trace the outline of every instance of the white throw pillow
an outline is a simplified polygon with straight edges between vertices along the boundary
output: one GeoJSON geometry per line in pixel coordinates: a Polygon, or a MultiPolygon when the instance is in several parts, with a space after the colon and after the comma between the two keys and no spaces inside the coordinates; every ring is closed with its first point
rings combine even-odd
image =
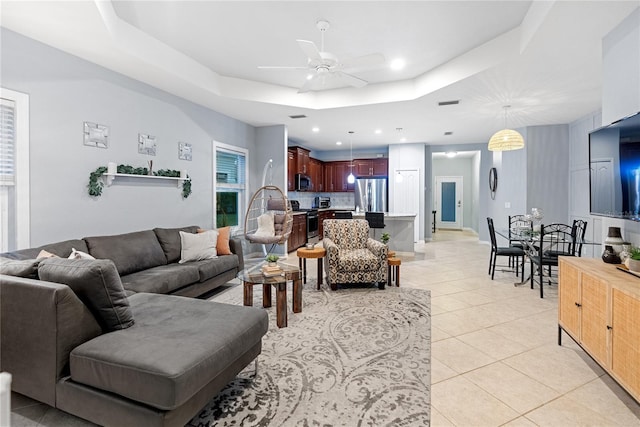
{"type": "Polygon", "coordinates": [[[96,258],[87,253],[80,251],[79,251],[72,247],[72,251],[68,258],[69,259],[82,259],[95,260],[96,258]]]}
{"type": "Polygon", "coordinates": [[[258,226],[258,230],[253,234],[256,236],[262,236],[271,237],[275,236],[274,219],[271,213],[266,213],[261,215],[257,218],[258,226]]]}
{"type": "Polygon", "coordinates": [[[217,244],[218,231],[214,230],[209,230],[204,232],[195,234],[181,231],[179,232],[181,240],[181,258],[178,262],[182,264],[186,262],[217,258],[216,244],[217,244]]]}

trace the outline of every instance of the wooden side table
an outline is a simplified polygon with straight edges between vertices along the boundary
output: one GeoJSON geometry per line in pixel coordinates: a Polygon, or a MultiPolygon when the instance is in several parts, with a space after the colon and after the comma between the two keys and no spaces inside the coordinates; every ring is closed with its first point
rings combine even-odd
{"type": "Polygon", "coordinates": [[[394,257],[388,259],[388,286],[392,286],[392,285],[395,280],[395,284],[398,288],[400,285],[400,271],[401,259],[394,257]]]}
{"type": "Polygon", "coordinates": [[[319,291],[322,284],[323,276],[323,259],[326,254],[326,250],[321,247],[315,247],[311,249],[305,248],[298,248],[296,254],[299,259],[299,267],[303,274],[303,283],[307,284],[306,283],[307,273],[307,269],[306,262],[307,258],[313,258],[317,259],[317,273],[318,277],[317,284],[317,288],[319,291]]]}

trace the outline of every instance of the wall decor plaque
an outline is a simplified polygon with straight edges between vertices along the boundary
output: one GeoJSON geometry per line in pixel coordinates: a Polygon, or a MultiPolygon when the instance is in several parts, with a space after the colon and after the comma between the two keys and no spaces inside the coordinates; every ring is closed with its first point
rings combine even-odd
{"type": "Polygon", "coordinates": [[[138,133],[138,153],[150,155],[155,156],[156,154],[156,137],[154,136],[138,133]]]}
{"type": "Polygon", "coordinates": [[[90,122],[83,122],[83,132],[84,136],[83,141],[84,145],[99,148],[108,148],[109,142],[109,127],[105,125],[98,124],[90,122]]]}
{"type": "Polygon", "coordinates": [[[192,159],[192,144],[184,142],[179,142],[178,145],[178,153],[179,159],[184,160],[191,161],[192,159]]]}

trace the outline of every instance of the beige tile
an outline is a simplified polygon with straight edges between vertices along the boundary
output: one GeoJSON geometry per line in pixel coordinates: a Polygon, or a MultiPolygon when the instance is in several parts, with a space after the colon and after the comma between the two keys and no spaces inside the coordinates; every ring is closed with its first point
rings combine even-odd
{"type": "Polygon", "coordinates": [[[455,296],[460,294],[458,293],[452,294],[432,297],[431,303],[433,307],[437,308],[441,308],[445,311],[453,311],[471,307],[473,305],[463,302],[455,296]]]}
{"type": "Polygon", "coordinates": [[[527,414],[526,417],[539,426],[551,426],[555,427],[560,426],[589,426],[600,427],[618,425],[624,425],[622,424],[613,423],[606,418],[593,411],[587,406],[581,404],[566,396],[563,396],[527,414]]]}
{"type": "Polygon", "coordinates": [[[14,410],[25,407],[30,406],[36,405],[40,405],[41,403],[35,400],[21,394],[15,392],[11,392],[11,409],[14,410]]]}
{"type": "Polygon", "coordinates": [[[458,339],[470,345],[497,360],[499,360],[527,351],[527,347],[509,338],[486,329],[481,330],[458,336],[458,339]]]}
{"type": "Polygon", "coordinates": [[[523,416],[521,416],[503,425],[502,427],[536,427],[537,425],[530,420],[523,416]]]}
{"type": "Polygon", "coordinates": [[[640,406],[607,374],[604,375],[568,393],[566,397],[570,398],[596,412],[609,420],[613,423],[626,426],[640,426],[640,406]]]}
{"type": "Polygon", "coordinates": [[[598,366],[583,352],[552,344],[537,348],[504,360],[504,363],[561,393],[566,393],[593,380],[603,374],[602,369],[598,366]]]}
{"type": "Polygon", "coordinates": [[[447,312],[432,316],[432,325],[439,328],[450,335],[455,336],[464,334],[478,330],[483,328],[483,327],[462,317],[456,312],[447,312]]]}
{"type": "Polygon", "coordinates": [[[460,426],[498,426],[518,417],[518,413],[470,381],[462,377],[458,376],[432,386],[432,406],[455,425],[460,426]]]}
{"type": "Polygon", "coordinates": [[[452,427],[455,425],[445,417],[438,411],[434,408],[431,408],[430,421],[430,426],[433,427],[452,427]]]}
{"type": "Polygon", "coordinates": [[[41,404],[37,405],[32,405],[13,410],[11,414],[11,427],[30,427],[37,426],[49,408],[47,405],[41,404]]]}
{"type": "Polygon", "coordinates": [[[463,373],[494,362],[496,359],[491,357],[469,345],[455,338],[451,338],[439,341],[432,344],[432,356],[437,358],[443,363],[458,373],[463,373]]]}
{"type": "Polygon", "coordinates": [[[498,362],[464,374],[464,378],[468,379],[503,402],[507,405],[520,413],[525,413],[557,397],[559,393],[512,368],[502,363],[498,362]]]}
{"type": "Polygon", "coordinates": [[[448,379],[459,375],[458,373],[443,363],[438,359],[432,355],[431,362],[431,383],[434,384],[448,379]]]}
{"type": "Polygon", "coordinates": [[[444,339],[451,338],[451,335],[447,333],[436,327],[432,326],[431,331],[431,343],[436,342],[444,339]]]}

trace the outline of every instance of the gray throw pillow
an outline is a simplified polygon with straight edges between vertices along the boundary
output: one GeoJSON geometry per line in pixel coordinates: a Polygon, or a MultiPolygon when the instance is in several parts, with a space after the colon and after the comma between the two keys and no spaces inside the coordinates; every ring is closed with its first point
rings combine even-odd
{"type": "Polygon", "coordinates": [[[39,259],[34,259],[18,260],[0,257],[0,274],[21,277],[23,278],[38,279],[38,266],[41,260],[39,259]]]}
{"type": "Polygon", "coordinates": [[[38,273],[41,280],[65,284],[69,286],[90,310],[105,332],[128,328],[135,323],[130,305],[115,265],[111,260],[101,259],[93,260],[77,259],[49,258],[41,261],[38,269],[38,273]]]}
{"type": "Polygon", "coordinates": [[[188,227],[174,228],[155,228],[153,229],[165,255],[168,263],[174,263],[179,261],[181,257],[181,238],[179,234],[180,231],[196,234],[199,226],[186,226],[188,227]]]}

